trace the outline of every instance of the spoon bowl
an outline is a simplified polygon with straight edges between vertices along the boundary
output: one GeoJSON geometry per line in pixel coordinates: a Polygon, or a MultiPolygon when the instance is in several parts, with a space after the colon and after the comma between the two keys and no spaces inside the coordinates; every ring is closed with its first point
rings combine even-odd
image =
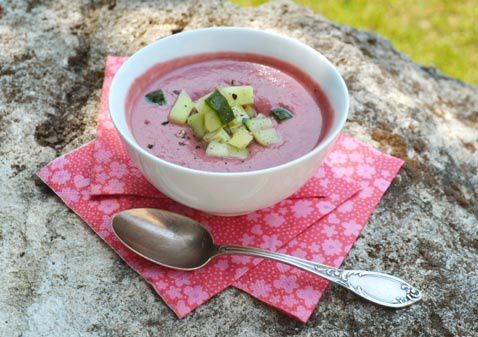
{"type": "Polygon", "coordinates": [[[167,267],[184,270],[192,270],[200,268],[209,262],[218,250],[209,231],[199,223],[188,217],[163,210],[147,208],[140,208],[118,213],[113,218],[112,228],[117,237],[127,246],[141,256],[153,262],[167,267]]]}
{"type": "Polygon", "coordinates": [[[311,261],[280,253],[249,247],[229,245],[216,245],[209,231],[200,223],[190,218],[169,211],[147,208],[138,208],[120,212],[113,217],[112,227],[115,234],[127,247],[141,256],[153,262],[166,267],[182,270],[192,270],[201,268],[217,255],[241,254],[275,260],[305,270],[335,283],[370,301],[387,307],[398,308],[410,305],[420,300],[422,296],[421,292],[406,282],[396,277],[382,273],[359,270],[344,270],[324,265],[311,261]]]}

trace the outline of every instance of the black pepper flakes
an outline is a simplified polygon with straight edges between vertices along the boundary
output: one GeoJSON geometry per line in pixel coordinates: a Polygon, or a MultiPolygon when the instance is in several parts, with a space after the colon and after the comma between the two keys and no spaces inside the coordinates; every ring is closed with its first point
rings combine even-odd
{"type": "Polygon", "coordinates": [[[170,123],[169,122],[169,121],[165,121],[160,124],[164,126],[170,123]]]}
{"type": "Polygon", "coordinates": [[[150,125],[151,122],[149,120],[145,120],[144,123],[146,125],[150,125]]]}
{"type": "Polygon", "coordinates": [[[233,99],[236,100],[238,96],[236,95],[238,94],[233,93],[232,96],[233,99]]]}
{"type": "Polygon", "coordinates": [[[181,94],[180,93],[180,91],[178,90],[173,90],[173,93],[177,95],[181,94]]]}
{"type": "Polygon", "coordinates": [[[181,146],[185,146],[186,144],[187,143],[181,141],[177,143],[181,146]]]}
{"type": "Polygon", "coordinates": [[[148,144],[147,147],[149,149],[151,149],[155,146],[152,144],[148,144]]]}
{"type": "Polygon", "coordinates": [[[195,149],[201,149],[201,146],[200,145],[196,145],[195,149]]]}

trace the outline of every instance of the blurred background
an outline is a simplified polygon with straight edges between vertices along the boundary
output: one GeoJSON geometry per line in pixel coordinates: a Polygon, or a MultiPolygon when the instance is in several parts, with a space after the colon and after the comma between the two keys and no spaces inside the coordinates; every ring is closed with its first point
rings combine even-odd
{"type": "MultiPolygon", "coordinates": [[[[298,3],[307,7],[333,21],[355,27],[376,32],[390,40],[396,49],[408,55],[416,62],[426,65],[434,65],[447,75],[451,76],[472,84],[478,85],[478,0],[375,0],[371,1],[363,0],[294,0],[298,3]]],[[[269,0],[231,0],[235,5],[256,6],[264,3],[269,0]]]]}

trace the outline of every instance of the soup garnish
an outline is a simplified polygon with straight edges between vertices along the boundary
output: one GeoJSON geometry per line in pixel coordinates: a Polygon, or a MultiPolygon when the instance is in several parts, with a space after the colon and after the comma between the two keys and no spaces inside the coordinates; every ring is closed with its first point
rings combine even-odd
{"type": "MultiPolygon", "coordinates": [[[[254,104],[254,91],[252,86],[238,86],[222,87],[218,86],[215,90],[202,97],[194,103],[185,90],[181,90],[168,116],[168,121],[181,125],[188,125],[196,138],[206,144],[206,156],[217,157],[245,159],[249,156],[248,147],[253,140],[258,144],[266,147],[281,142],[281,138],[276,129],[273,119],[255,111],[250,104],[254,104]]],[[[279,124],[293,117],[292,113],[284,108],[278,107],[271,109],[270,114],[279,124]]]]}

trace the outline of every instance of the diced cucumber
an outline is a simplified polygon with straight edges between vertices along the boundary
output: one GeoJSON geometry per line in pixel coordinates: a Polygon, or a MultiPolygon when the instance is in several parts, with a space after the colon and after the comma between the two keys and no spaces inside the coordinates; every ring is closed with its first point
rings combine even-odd
{"type": "Polygon", "coordinates": [[[233,86],[229,87],[225,87],[220,89],[221,93],[224,95],[231,106],[238,106],[250,104],[254,104],[254,100],[253,87],[251,86],[233,86]]]}
{"type": "Polygon", "coordinates": [[[167,103],[163,92],[160,88],[159,90],[152,91],[145,95],[146,100],[151,103],[154,103],[159,105],[163,105],[167,103]]]}
{"type": "Polygon", "coordinates": [[[182,90],[179,95],[173,107],[170,112],[168,119],[172,122],[178,124],[185,124],[189,115],[194,107],[194,104],[188,94],[183,90],[182,90]]]}
{"type": "Polygon", "coordinates": [[[239,149],[245,149],[249,144],[252,141],[253,137],[245,128],[241,127],[234,133],[232,137],[228,142],[231,145],[239,149]]]}
{"type": "Polygon", "coordinates": [[[239,129],[244,128],[244,126],[242,122],[238,122],[240,121],[236,118],[236,119],[229,123],[228,127],[231,133],[234,134],[239,129]]]}
{"type": "Polygon", "coordinates": [[[189,126],[192,130],[195,137],[199,139],[202,139],[206,132],[205,130],[204,119],[204,114],[197,113],[192,115],[188,118],[187,122],[189,126]]]}
{"type": "Polygon", "coordinates": [[[222,127],[222,125],[221,121],[217,115],[216,112],[209,108],[211,110],[206,111],[204,117],[205,128],[207,132],[211,132],[216,130],[222,127]]]}
{"type": "Polygon", "coordinates": [[[293,114],[288,110],[284,108],[278,107],[280,108],[275,108],[270,111],[272,116],[275,118],[278,123],[280,123],[293,117],[293,114]]]}
{"type": "Polygon", "coordinates": [[[196,109],[199,113],[204,114],[208,111],[213,110],[206,104],[205,100],[213,93],[211,92],[207,94],[198,99],[194,104],[196,109]]]}
{"type": "Polygon", "coordinates": [[[230,122],[228,124],[229,127],[234,127],[241,126],[242,124],[242,119],[244,118],[237,117],[235,118],[230,122]]]}
{"type": "Polygon", "coordinates": [[[258,113],[256,117],[257,118],[267,118],[267,116],[266,116],[262,113],[258,113]]]}
{"type": "Polygon", "coordinates": [[[207,111],[212,110],[205,102],[204,100],[199,100],[194,103],[195,105],[195,107],[198,112],[199,113],[205,115],[207,111]]]}
{"type": "Polygon", "coordinates": [[[246,159],[249,155],[249,153],[247,149],[239,149],[235,147],[228,144],[226,144],[228,147],[228,157],[233,158],[242,159],[246,159]]]}
{"type": "Polygon", "coordinates": [[[228,123],[228,127],[229,126],[235,127],[233,126],[238,126],[242,125],[242,122],[243,118],[241,117],[235,117],[232,121],[228,123]]]}
{"type": "Polygon", "coordinates": [[[244,109],[248,115],[250,119],[251,118],[254,118],[257,114],[256,110],[250,105],[247,105],[244,109]]]}
{"type": "Polygon", "coordinates": [[[234,131],[235,132],[231,131],[232,134],[234,134],[240,130],[242,130],[248,133],[250,133],[247,128],[243,125],[241,125],[237,127],[234,131]]]}
{"type": "Polygon", "coordinates": [[[208,145],[206,149],[206,154],[207,156],[216,157],[228,157],[228,145],[223,143],[215,142],[217,141],[213,141],[208,144],[208,145]]]}
{"type": "Polygon", "coordinates": [[[213,132],[207,133],[204,135],[203,140],[206,142],[216,141],[219,142],[224,143],[228,142],[231,138],[227,132],[223,129],[222,128],[213,132]]]}
{"type": "Polygon", "coordinates": [[[247,114],[243,108],[239,106],[234,106],[236,107],[232,107],[235,117],[232,121],[228,123],[228,127],[229,127],[232,133],[234,133],[238,128],[243,127],[243,120],[249,118],[247,114]]]}
{"type": "Polygon", "coordinates": [[[244,123],[248,130],[254,133],[255,131],[273,128],[275,126],[270,118],[261,117],[263,118],[255,117],[257,118],[248,119],[244,120],[244,123]]]}
{"type": "Polygon", "coordinates": [[[216,157],[231,158],[246,159],[248,156],[248,151],[245,149],[238,149],[228,144],[221,143],[213,141],[208,144],[206,151],[206,155],[209,156],[216,157]]]}
{"type": "Polygon", "coordinates": [[[274,128],[270,128],[268,129],[257,130],[253,132],[254,139],[261,145],[266,146],[267,146],[280,143],[281,141],[280,137],[276,130],[274,128]]]}
{"type": "Polygon", "coordinates": [[[217,114],[222,124],[226,124],[233,120],[235,116],[226,98],[218,91],[220,90],[215,90],[210,96],[205,99],[205,101],[209,107],[213,109],[217,114]]]}
{"type": "Polygon", "coordinates": [[[249,118],[249,116],[245,109],[241,106],[234,106],[230,107],[232,108],[234,115],[237,118],[249,118]]]}

